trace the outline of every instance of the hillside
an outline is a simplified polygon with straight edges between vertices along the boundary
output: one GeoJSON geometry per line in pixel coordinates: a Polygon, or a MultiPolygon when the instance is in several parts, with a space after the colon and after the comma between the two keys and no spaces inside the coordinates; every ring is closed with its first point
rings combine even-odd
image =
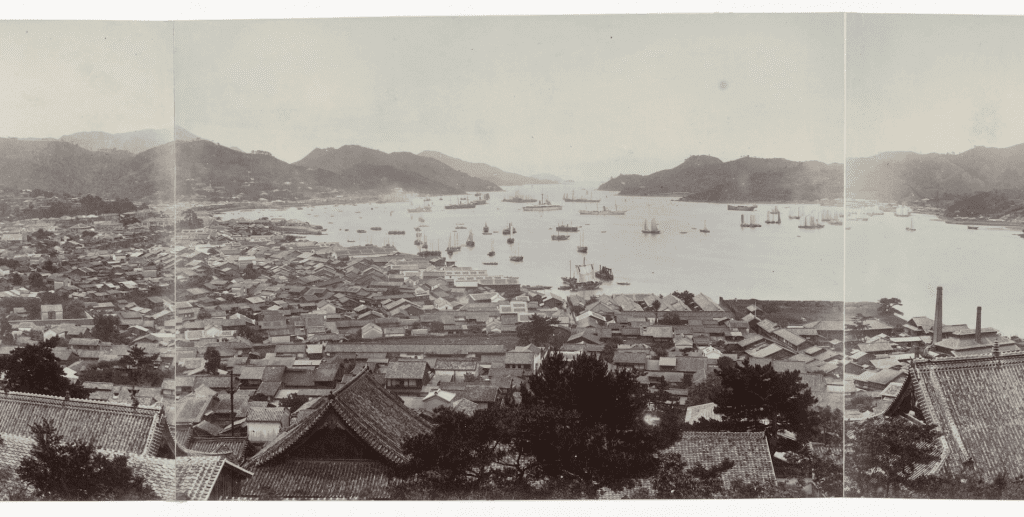
{"type": "Polygon", "coordinates": [[[898,202],[920,199],[949,199],[968,196],[981,191],[1024,189],[1024,143],[1008,148],[976,147],[962,153],[941,154],[937,153],[921,154],[910,152],[889,152],[866,158],[852,158],[848,160],[849,174],[847,181],[848,194],[854,197],[876,199],[881,201],[898,202]]]}
{"type": "Polygon", "coordinates": [[[180,127],[174,126],[173,131],[169,128],[159,129],[148,129],[114,134],[103,132],[83,132],[62,136],[61,141],[73,143],[83,148],[91,151],[108,150],[121,150],[136,154],[170,142],[174,140],[183,141],[190,141],[199,140],[197,136],[180,127]]]}
{"type": "Polygon", "coordinates": [[[68,141],[45,140],[22,140],[9,138],[0,140],[0,184],[10,188],[35,188],[57,192],[100,195],[106,199],[115,198],[127,198],[135,200],[153,197],[170,200],[173,185],[171,171],[173,167],[173,155],[158,153],[141,160],[128,151],[91,151],[68,141]]]}
{"type": "Polygon", "coordinates": [[[422,151],[419,155],[437,160],[456,170],[467,174],[475,178],[486,180],[500,186],[515,186],[535,184],[550,184],[552,181],[528,177],[508,172],[484,163],[473,163],[449,156],[436,151],[422,151]]]}
{"type": "Polygon", "coordinates": [[[406,152],[387,153],[349,144],[340,148],[315,149],[293,165],[332,171],[347,179],[354,185],[374,185],[378,187],[397,187],[426,194],[457,194],[469,191],[501,191],[500,187],[490,181],[476,178],[455,169],[435,159],[406,152]]]}
{"type": "Polygon", "coordinates": [[[296,166],[278,159],[267,153],[244,153],[204,140],[170,143],[143,153],[139,157],[160,155],[173,152],[177,162],[177,188],[179,197],[202,194],[212,199],[224,199],[240,195],[245,199],[299,199],[323,193],[322,188],[328,188],[346,191],[364,189],[370,186],[352,184],[340,175],[325,170],[296,166]]]}
{"type": "Polygon", "coordinates": [[[742,158],[728,162],[709,156],[691,156],[679,166],[644,176],[636,175],[621,175],[601,185],[600,190],[619,191],[624,195],[680,195],[692,200],[714,202],[784,202],[811,201],[826,198],[843,197],[843,167],[839,164],[826,164],[818,161],[798,162],[782,159],[742,158]]]}

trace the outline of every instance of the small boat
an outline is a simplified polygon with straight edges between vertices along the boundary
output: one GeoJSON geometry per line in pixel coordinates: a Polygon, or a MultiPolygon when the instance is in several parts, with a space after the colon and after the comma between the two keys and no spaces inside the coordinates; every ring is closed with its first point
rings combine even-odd
{"type": "Polygon", "coordinates": [[[627,285],[625,286],[632,285],[628,282],[617,282],[618,285],[627,285]]]}
{"type": "Polygon", "coordinates": [[[508,227],[508,228],[502,230],[502,234],[505,235],[511,235],[513,229],[511,223],[510,223],[508,227]]]}
{"type": "Polygon", "coordinates": [[[482,264],[487,265],[498,265],[498,263],[496,262],[485,262],[482,264]]]}
{"type": "Polygon", "coordinates": [[[403,230],[394,230],[387,233],[390,235],[405,235],[406,232],[403,230]]]}
{"type": "Polygon", "coordinates": [[[560,230],[556,230],[556,234],[551,236],[552,241],[561,241],[568,240],[570,236],[562,234],[560,230]]]}
{"type": "Polygon", "coordinates": [[[615,278],[612,272],[612,269],[605,266],[602,266],[599,271],[595,272],[595,277],[603,281],[611,281],[615,278]]]}
{"type": "Polygon", "coordinates": [[[980,228],[977,226],[968,226],[967,228],[970,230],[977,230],[980,228]]]}
{"type": "Polygon", "coordinates": [[[383,229],[380,227],[371,227],[370,229],[375,231],[379,231],[383,229]]]}
{"type": "Polygon", "coordinates": [[[702,233],[710,233],[710,232],[707,228],[706,224],[706,220],[705,219],[704,226],[700,231],[702,233]]]}
{"type": "Polygon", "coordinates": [[[584,235],[581,231],[580,242],[579,246],[578,244],[577,251],[580,253],[586,253],[588,252],[588,248],[584,243],[584,235]]]}
{"type": "Polygon", "coordinates": [[[556,226],[556,230],[562,232],[575,232],[579,231],[579,227],[577,226],[571,226],[567,224],[563,224],[556,226]]]}
{"type": "Polygon", "coordinates": [[[459,230],[460,229],[467,229],[465,225],[461,223],[458,223],[455,228],[455,229],[459,230]]]}
{"type": "Polygon", "coordinates": [[[489,227],[486,222],[485,225],[483,228],[483,234],[486,235],[490,235],[491,232],[490,231],[489,227]]]}
{"type": "Polygon", "coordinates": [[[510,236],[507,240],[508,245],[509,244],[513,244],[515,241],[515,239],[511,237],[510,236]]]}
{"type": "Polygon", "coordinates": [[[357,230],[357,233],[366,233],[366,230],[365,230],[359,229],[361,230],[357,230]]]}
{"type": "Polygon", "coordinates": [[[492,258],[495,254],[493,243],[493,240],[492,243],[491,249],[488,253],[488,256],[492,256],[492,258]]]}
{"type": "Polygon", "coordinates": [[[468,247],[475,247],[475,243],[472,232],[470,231],[465,244],[468,247]]]}
{"type": "Polygon", "coordinates": [[[754,211],[757,207],[756,203],[755,205],[727,205],[728,210],[735,211],[754,211]]]}
{"type": "Polygon", "coordinates": [[[916,231],[916,230],[913,225],[913,220],[911,217],[910,221],[910,225],[907,227],[906,228],[907,231],[916,231]]]}

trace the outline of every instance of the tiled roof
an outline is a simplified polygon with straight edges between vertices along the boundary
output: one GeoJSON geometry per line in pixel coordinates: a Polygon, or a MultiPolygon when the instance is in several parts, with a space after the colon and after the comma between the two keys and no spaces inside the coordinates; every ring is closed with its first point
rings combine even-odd
{"type": "Polygon", "coordinates": [[[248,446],[248,438],[245,436],[218,436],[210,438],[195,438],[188,445],[186,453],[198,455],[207,455],[223,457],[235,462],[240,462],[244,460],[246,456],[246,450],[248,446]]]}
{"type": "Polygon", "coordinates": [[[155,455],[168,433],[163,411],[159,406],[139,406],[135,408],[122,404],[95,401],[15,392],[0,394],[0,433],[31,436],[30,425],[47,418],[67,440],[93,442],[100,449],[144,455],[155,455]]]}
{"type": "Polygon", "coordinates": [[[409,437],[428,432],[430,428],[429,424],[405,406],[401,398],[389,392],[374,379],[368,369],[363,369],[357,376],[330,395],[317,400],[311,404],[309,413],[287,430],[282,433],[245,463],[248,468],[257,468],[284,453],[310,432],[318,428],[318,424],[331,412],[341,418],[352,432],[383,457],[394,463],[404,463],[408,458],[402,451],[402,443],[409,437]]]}
{"type": "Polygon", "coordinates": [[[245,470],[222,457],[214,456],[180,456],[175,461],[177,496],[179,500],[208,500],[214,486],[222,471],[225,467],[234,469],[244,475],[251,476],[251,472],[245,470]]]}
{"type": "Polygon", "coordinates": [[[762,432],[682,432],[679,440],[663,453],[676,453],[692,467],[698,463],[708,468],[726,459],[732,460],[736,464],[723,475],[723,480],[727,487],[733,482],[740,481],[751,483],[775,483],[775,473],[766,437],[762,432]]]}
{"type": "Polygon", "coordinates": [[[386,379],[423,379],[426,373],[427,363],[424,361],[393,361],[388,364],[386,375],[386,379]]]}
{"type": "Polygon", "coordinates": [[[242,484],[242,497],[265,497],[272,492],[274,499],[379,499],[387,497],[387,488],[390,478],[388,467],[380,462],[360,460],[304,460],[294,459],[283,462],[259,467],[252,478],[242,484]]]}
{"type": "Polygon", "coordinates": [[[1019,445],[1024,442],[1024,413],[1021,408],[1024,397],[1024,354],[1008,354],[996,359],[990,356],[914,361],[904,390],[913,389],[914,399],[928,424],[936,425],[943,434],[948,448],[948,465],[960,466],[969,459],[974,459],[976,469],[989,477],[1002,473],[1012,478],[1024,474],[1024,450],[1019,445]]]}

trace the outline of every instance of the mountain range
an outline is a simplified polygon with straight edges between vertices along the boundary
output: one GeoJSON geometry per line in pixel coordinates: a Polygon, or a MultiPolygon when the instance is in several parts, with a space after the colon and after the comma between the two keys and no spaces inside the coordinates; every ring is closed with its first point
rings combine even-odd
{"type": "Polygon", "coordinates": [[[486,180],[500,186],[515,186],[535,184],[550,184],[555,182],[550,180],[524,176],[508,172],[484,163],[472,163],[437,152],[437,151],[422,151],[419,156],[435,159],[458,171],[465,173],[473,177],[486,180]]]}
{"type": "Polygon", "coordinates": [[[619,191],[622,195],[680,195],[696,201],[721,202],[785,202],[810,201],[826,198],[838,198],[843,196],[843,165],[812,161],[800,162],[777,158],[770,159],[746,157],[727,162],[711,156],[700,155],[689,157],[681,164],[673,168],[656,172],[649,175],[619,175],[600,186],[599,190],[619,191]]]}
{"type": "Polygon", "coordinates": [[[849,195],[860,198],[868,198],[896,202],[918,199],[956,198],[983,191],[1023,189],[1024,185],[1024,143],[1005,148],[976,147],[961,153],[938,153],[920,154],[912,152],[888,152],[869,157],[848,159],[847,191],[849,195]]]}

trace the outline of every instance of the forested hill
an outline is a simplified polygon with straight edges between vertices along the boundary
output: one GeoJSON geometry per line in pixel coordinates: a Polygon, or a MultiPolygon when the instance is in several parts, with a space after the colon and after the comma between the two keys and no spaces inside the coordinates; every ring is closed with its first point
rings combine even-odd
{"type": "Polygon", "coordinates": [[[623,175],[616,177],[601,185],[600,190],[618,191],[624,195],[680,195],[696,201],[721,202],[785,202],[812,201],[825,198],[839,198],[843,196],[843,166],[839,164],[827,164],[815,161],[799,162],[776,158],[770,159],[746,157],[727,162],[711,156],[690,156],[679,166],[644,176],[638,175],[623,175]]]}
{"type": "Polygon", "coordinates": [[[429,194],[457,194],[469,191],[501,191],[500,187],[490,181],[473,177],[457,170],[435,159],[406,152],[389,153],[353,145],[347,145],[339,148],[315,149],[294,165],[305,167],[328,170],[348,178],[355,184],[373,183],[383,186],[400,187],[407,190],[429,194]]]}
{"type": "Polygon", "coordinates": [[[961,153],[940,153],[921,154],[910,152],[888,152],[870,157],[849,159],[848,191],[850,195],[860,198],[877,199],[881,201],[900,202],[924,199],[955,199],[986,191],[1008,191],[1024,189],[1024,143],[1006,148],[977,147],[961,153]]]}

